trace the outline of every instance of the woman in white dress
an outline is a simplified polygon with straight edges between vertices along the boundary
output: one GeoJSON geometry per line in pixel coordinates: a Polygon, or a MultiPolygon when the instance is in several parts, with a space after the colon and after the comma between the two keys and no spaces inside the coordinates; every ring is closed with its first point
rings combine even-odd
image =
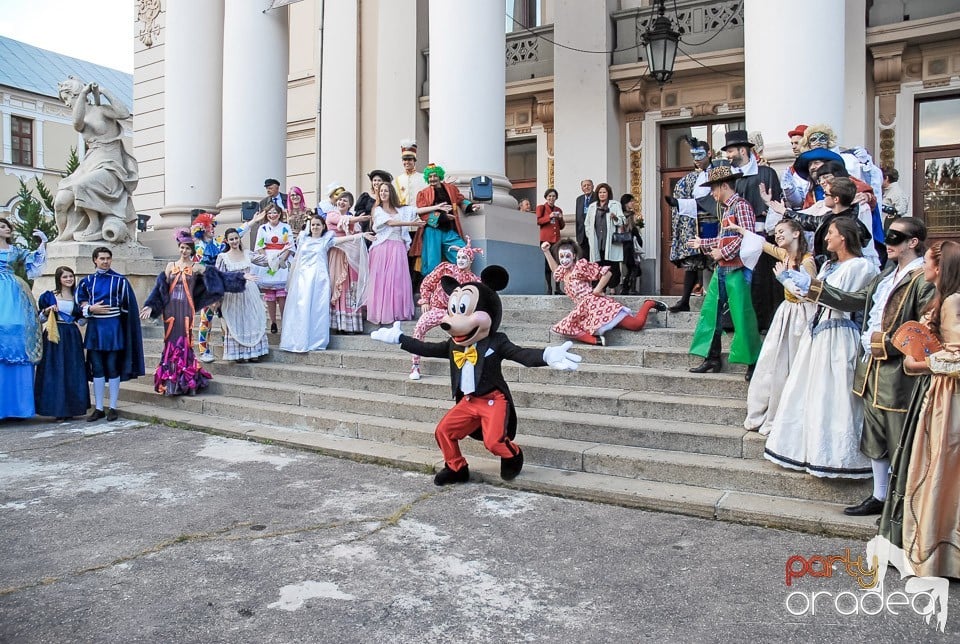
{"type": "MultiPolygon", "coordinates": [[[[269,353],[269,347],[266,329],[266,314],[259,288],[254,283],[248,280],[245,291],[238,293],[226,293],[222,300],[220,309],[227,328],[224,338],[224,348],[223,359],[241,362],[258,362],[260,357],[269,353]]],[[[240,271],[249,272],[253,271],[252,252],[243,249],[240,233],[236,228],[230,228],[225,233],[224,237],[229,250],[217,256],[216,267],[222,271],[240,271]]]]}
{"type": "MultiPolygon", "coordinates": [[[[280,350],[301,353],[327,349],[330,333],[330,309],[331,285],[328,267],[328,252],[335,246],[355,240],[366,235],[362,234],[336,236],[334,232],[326,230],[326,225],[323,219],[315,215],[309,222],[308,230],[302,232],[298,240],[296,257],[288,280],[286,313],[280,339],[280,350]]],[[[366,237],[371,240],[375,237],[370,234],[366,237]]]]}
{"type": "MultiPolygon", "coordinates": [[[[793,368],[801,341],[808,332],[810,322],[817,308],[815,304],[798,297],[785,284],[784,291],[784,300],[776,310],[763,343],[747,395],[747,415],[743,424],[748,431],[757,431],[764,436],[769,434],[778,408],[785,381],[793,368]]],[[[774,257],[788,269],[805,271],[812,279],[817,275],[816,263],[808,248],[804,232],[800,224],[792,220],[784,220],[775,225],[775,245],[763,241],[763,252],[774,257]]],[[[726,227],[743,235],[752,234],[737,226],[726,227]]]]}
{"type": "MultiPolygon", "coordinates": [[[[765,448],[765,458],[786,468],[802,470],[819,477],[870,478],[872,474],[871,460],[861,453],[859,446],[863,423],[862,400],[851,392],[859,348],[860,326],[849,314],[819,305],[801,342],[781,395],[779,406],[765,448]]],[[[837,217],[829,225],[825,240],[827,249],[833,258],[822,266],[818,279],[845,291],[857,291],[865,287],[878,272],[877,263],[862,257],[856,220],[849,217],[837,217]]]]}

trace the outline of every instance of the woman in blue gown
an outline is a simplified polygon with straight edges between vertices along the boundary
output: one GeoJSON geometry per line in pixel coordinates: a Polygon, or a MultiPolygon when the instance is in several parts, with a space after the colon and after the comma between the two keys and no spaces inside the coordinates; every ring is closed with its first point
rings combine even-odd
{"type": "Polygon", "coordinates": [[[33,297],[27,284],[14,274],[14,264],[20,261],[24,263],[29,278],[38,277],[45,259],[45,248],[46,236],[40,231],[34,231],[34,235],[41,239],[41,244],[36,251],[30,252],[12,245],[13,225],[7,220],[0,217],[0,313],[0,418],[28,418],[34,416],[34,365],[41,359],[42,345],[39,322],[33,297]]]}
{"type": "Polygon", "coordinates": [[[90,397],[81,335],[78,326],[86,323],[74,298],[75,274],[68,266],[59,266],[55,272],[55,286],[53,291],[46,291],[39,298],[40,319],[43,323],[52,315],[56,317],[59,340],[53,343],[45,331],[43,339],[43,356],[36,369],[34,397],[37,415],[52,417],[59,421],[76,416],[85,415],[90,405],[90,397]]]}

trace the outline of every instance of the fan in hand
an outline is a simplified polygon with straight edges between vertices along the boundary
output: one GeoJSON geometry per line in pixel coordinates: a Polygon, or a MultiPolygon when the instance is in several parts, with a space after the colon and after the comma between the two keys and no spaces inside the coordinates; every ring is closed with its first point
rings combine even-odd
{"type": "Polygon", "coordinates": [[[931,330],[921,323],[916,321],[908,321],[899,327],[894,333],[891,339],[894,346],[903,353],[910,356],[918,361],[923,361],[930,355],[942,349],[941,342],[931,330]]]}

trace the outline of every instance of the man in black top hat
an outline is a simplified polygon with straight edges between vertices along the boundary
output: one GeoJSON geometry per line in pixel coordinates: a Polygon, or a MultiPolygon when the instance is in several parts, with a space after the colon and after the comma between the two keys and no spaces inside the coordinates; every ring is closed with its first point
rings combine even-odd
{"type": "MultiPolygon", "coordinates": [[[[766,236],[767,241],[774,243],[772,230],[766,230],[765,225],[768,207],[761,196],[759,187],[762,182],[777,201],[782,201],[782,190],[777,172],[768,166],[759,164],[746,130],[733,130],[725,133],[726,142],[722,149],[736,172],[741,175],[736,184],[736,192],[752,206],[756,219],[756,233],[766,236]]],[[[762,254],[753,271],[751,289],[758,325],[761,332],[768,329],[776,309],[783,300],[783,287],[776,280],[772,272],[776,261],[772,256],[762,254]]]]}

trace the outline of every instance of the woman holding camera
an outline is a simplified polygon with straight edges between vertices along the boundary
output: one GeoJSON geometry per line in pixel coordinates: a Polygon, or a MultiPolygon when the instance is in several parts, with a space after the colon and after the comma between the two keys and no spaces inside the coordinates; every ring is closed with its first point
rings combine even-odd
{"type": "MultiPolygon", "coordinates": [[[[561,237],[560,231],[564,228],[565,224],[562,211],[556,204],[558,193],[556,189],[550,188],[545,191],[544,196],[546,203],[538,205],[536,211],[537,223],[539,227],[539,239],[541,243],[550,243],[549,253],[556,258],[556,247],[561,237]]],[[[553,272],[549,263],[545,259],[545,276],[547,291],[546,295],[553,295],[555,291],[553,272]]]]}

